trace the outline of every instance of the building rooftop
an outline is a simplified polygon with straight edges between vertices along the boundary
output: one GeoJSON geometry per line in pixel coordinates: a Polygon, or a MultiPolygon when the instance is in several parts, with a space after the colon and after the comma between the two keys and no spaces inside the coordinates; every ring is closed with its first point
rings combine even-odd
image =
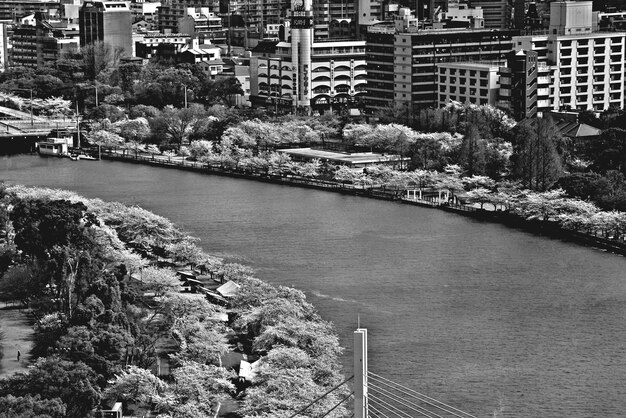
{"type": "Polygon", "coordinates": [[[364,166],[370,164],[383,163],[387,163],[396,161],[400,161],[400,156],[392,154],[382,154],[370,152],[356,153],[346,153],[310,148],[295,148],[293,149],[279,149],[278,152],[286,154],[297,159],[303,159],[307,160],[318,159],[325,161],[329,161],[338,164],[353,166],[364,166]]]}

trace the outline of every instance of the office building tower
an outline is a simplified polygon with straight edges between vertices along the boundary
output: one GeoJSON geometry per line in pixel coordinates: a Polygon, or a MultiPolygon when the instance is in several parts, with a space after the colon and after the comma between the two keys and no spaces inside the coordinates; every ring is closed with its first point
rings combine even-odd
{"type": "Polygon", "coordinates": [[[132,18],[130,9],[127,3],[122,1],[86,1],[80,11],[79,16],[80,40],[80,45],[84,46],[100,42],[110,45],[112,48],[122,50],[129,54],[132,52],[132,18]]]}
{"type": "MultiPolygon", "coordinates": [[[[367,87],[366,109],[369,113],[395,106],[405,106],[411,111],[416,111],[421,108],[437,106],[439,99],[437,89],[438,63],[487,61],[495,63],[503,63],[507,55],[513,48],[513,36],[518,35],[520,31],[505,31],[478,29],[429,29],[421,30],[412,25],[404,28],[392,27],[371,27],[367,36],[367,87]]],[[[412,22],[411,18],[401,22],[412,22]]]]}

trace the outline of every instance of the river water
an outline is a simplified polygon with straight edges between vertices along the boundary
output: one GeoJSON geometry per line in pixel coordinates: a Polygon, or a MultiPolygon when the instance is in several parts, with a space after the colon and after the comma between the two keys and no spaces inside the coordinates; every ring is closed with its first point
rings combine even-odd
{"type": "Polygon", "coordinates": [[[369,330],[369,370],[481,417],[621,417],[626,408],[626,260],[621,256],[435,210],[332,193],[111,161],[74,161],[30,156],[13,156],[0,158],[0,178],[8,182],[70,189],[85,196],[136,204],[173,220],[184,230],[202,239],[202,246],[208,251],[253,266],[261,279],[302,289],[324,318],[334,323],[346,350],[345,363],[349,368],[352,333],[358,322],[369,330]]]}

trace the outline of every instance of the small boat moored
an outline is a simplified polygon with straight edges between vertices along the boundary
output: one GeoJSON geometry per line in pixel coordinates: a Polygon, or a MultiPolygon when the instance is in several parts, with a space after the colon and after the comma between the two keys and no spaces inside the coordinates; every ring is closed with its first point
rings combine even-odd
{"type": "Polygon", "coordinates": [[[78,157],[79,160],[85,160],[94,161],[98,160],[97,158],[87,154],[79,154],[78,157]]]}

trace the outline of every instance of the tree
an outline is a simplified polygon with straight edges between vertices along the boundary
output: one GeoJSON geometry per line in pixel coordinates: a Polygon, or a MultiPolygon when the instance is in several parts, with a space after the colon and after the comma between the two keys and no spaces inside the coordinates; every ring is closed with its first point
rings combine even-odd
{"type": "Polygon", "coordinates": [[[127,141],[143,142],[150,134],[150,127],[147,119],[140,116],[139,118],[119,121],[113,124],[113,129],[122,137],[127,141]]]}
{"type": "Polygon", "coordinates": [[[564,189],[567,193],[570,196],[582,199],[589,199],[596,200],[610,193],[610,182],[604,177],[595,173],[573,173],[561,177],[556,185],[564,189]]]}
{"type": "Polygon", "coordinates": [[[578,122],[583,124],[587,124],[594,127],[598,128],[602,128],[602,121],[598,118],[596,114],[593,110],[588,109],[581,111],[578,115],[578,122]]]}
{"type": "Polygon", "coordinates": [[[193,98],[194,92],[198,90],[199,81],[188,68],[163,67],[155,64],[150,64],[143,69],[139,78],[139,82],[135,84],[135,98],[137,103],[162,108],[166,106],[172,106],[183,109],[186,95],[189,103],[193,98]]]}
{"type": "Polygon", "coordinates": [[[229,381],[234,377],[232,372],[228,372],[226,369],[210,365],[205,365],[186,361],[172,372],[173,382],[170,386],[170,391],[157,406],[162,411],[174,417],[213,417],[218,402],[230,398],[235,386],[229,381]]]}
{"type": "Polygon", "coordinates": [[[19,396],[14,396],[10,394],[0,398],[0,417],[31,418],[64,418],[66,415],[66,406],[59,398],[47,399],[41,399],[41,396],[37,394],[33,395],[19,396]]]}
{"type": "Polygon", "coordinates": [[[165,392],[167,385],[148,370],[135,366],[131,365],[121,372],[108,382],[108,386],[105,391],[104,396],[112,401],[122,401],[135,403],[144,406],[149,406],[155,402],[157,402],[161,395],[165,392]]]}
{"type": "Polygon", "coordinates": [[[181,350],[171,357],[179,362],[184,361],[193,361],[202,364],[207,364],[220,365],[220,357],[231,349],[225,337],[226,331],[225,327],[218,322],[208,319],[201,320],[197,317],[189,316],[176,320],[172,328],[171,332],[178,341],[181,350]]]}
{"type": "Polygon", "coordinates": [[[18,397],[37,396],[50,400],[57,410],[60,406],[57,398],[66,406],[66,418],[82,418],[90,415],[95,406],[100,402],[101,392],[96,382],[96,374],[82,362],[73,363],[53,356],[45,358],[38,359],[27,373],[18,373],[6,379],[0,381],[0,396],[4,397],[11,395],[18,397]]]}
{"type": "Polygon", "coordinates": [[[160,297],[170,292],[180,289],[180,281],[172,271],[168,269],[163,269],[150,266],[143,269],[141,275],[141,279],[144,289],[149,292],[153,292],[156,297],[160,297]]]}
{"type": "Polygon", "coordinates": [[[100,73],[108,68],[115,67],[119,64],[120,58],[125,54],[130,53],[130,51],[124,51],[123,48],[113,47],[110,44],[100,41],[82,47],[81,52],[83,56],[83,68],[85,69],[86,75],[89,79],[94,80],[100,73]]]}
{"type": "Polygon", "coordinates": [[[216,104],[224,104],[229,106],[233,106],[233,97],[239,95],[243,95],[244,93],[238,80],[234,77],[223,77],[213,80],[206,78],[201,82],[198,94],[198,98],[200,102],[208,106],[216,104]]]}
{"type": "Polygon", "coordinates": [[[485,173],[486,155],[486,141],[480,138],[478,126],[472,123],[468,123],[466,126],[465,133],[461,147],[460,162],[469,176],[477,174],[481,175],[485,173]]]}
{"type": "Polygon", "coordinates": [[[102,146],[107,147],[121,147],[124,143],[124,138],[119,135],[115,133],[104,130],[96,130],[86,134],[87,141],[93,144],[102,146]]]}
{"type": "Polygon", "coordinates": [[[86,232],[91,226],[99,224],[98,220],[89,212],[83,203],[75,203],[65,200],[18,200],[10,215],[15,231],[14,241],[17,248],[22,251],[24,260],[33,260],[42,266],[42,279],[39,283],[39,293],[54,293],[49,296],[62,303],[62,310],[71,318],[74,306],[83,296],[80,291],[86,283],[93,278],[94,270],[101,264],[101,260],[94,258],[90,252],[95,247],[95,243],[86,232]]]}
{"type": "Polygon", "coordinates": [[[180,146],[187,141],[194,130],[196,125],[207,115],[201,105],[193,105],[188,108],[178,109],[171,107],[166,107],[161,113],[159,117],[151,120],[152,128],[152,132],[160,132],[168,142],[180,146]]]}
{"type": "Polygon", "coordinates": [[[599,140],[589,142],[588,157],[593,163],[591,168],[601,173],[604,173],[610,170],[616,170],[626,174],[626,130],[615,128],[610,128],[603,131],[599,140]]]}
{"type": "Polygon", "coordinates": [[[482,187],[478,187],[478,188],[471,190],[465,194],[470,201],[480,204],[480,209],[483,209],[485,203],[489,203],[493,204],[495,210],[496,208],[496,204],[494,201],[491,191],[482,187]]]}
{"type": "Polygon", "coordinates": [[[91,120],[100,120],[107,119],[110,121],[115,122],[124,119],[125,115],[124,111],[117,106],[105,103],[98,106],[99,107],[95,107],[86,112],[86,117],[91,120]]]}
{"type": "Polygon", "coordinates": [[[557,181],[562,172],[561,156],[557,153],[557,142],[560,137],[558,130],[552,120],[548,119],[539,119],[527,120],[518,124],[514,130],[514,153],[512,157],[515,174],[519,177],[525,187],[535,190],[545,191],[557,181]]]}

